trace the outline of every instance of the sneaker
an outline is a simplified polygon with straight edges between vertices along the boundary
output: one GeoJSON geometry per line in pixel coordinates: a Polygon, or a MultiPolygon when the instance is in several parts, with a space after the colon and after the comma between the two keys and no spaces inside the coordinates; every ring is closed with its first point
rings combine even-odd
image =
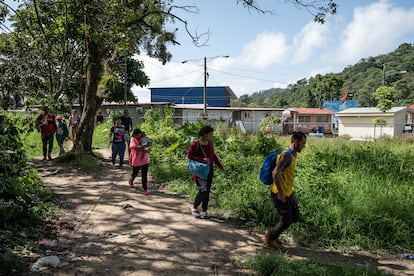
{"type": "Polygon", "coordinates": [[[52,160],[52,159],[51,155],[48,155],[48,160],[52,160]]]}
{"type": "Polygon", "coordinates": [[[130,181],[132,180],[128,181],[129,188],[134,188],[134,185],[132,181],[130,181]]]}
{"type": "Polygon", "coordinates": [[[205,219],[209,219],[210,217],[207,212],[202,212],[201,214],[201,218],[205,219]]]}
{"type": "Polygon", "coordinates": [[[268,235],[265,236],[265,240],[264,244],[266,248],[267,247],[273,249],[280,249],[282,247],[282,243],[277,239],[271,240],[269,239],[268,235]]]}
{"type": "Polygon", "coordinates": [[[192,215],[197,218],[201,217],[200,216],[200,213],[198,209],[193,209],[192,207],[191,211],[192,215]]]}
{"type": "Polygon", "coordinates": [[[47,160],[46,156],[44,156],[42,160],[44,161],[47,160]]]}
{"type": "Polygon", "coordinates": [[[144,190],[143,193],[143,194],[147,196],[148,194],[149,196],[149,191],[148,190],[144,190]]]}

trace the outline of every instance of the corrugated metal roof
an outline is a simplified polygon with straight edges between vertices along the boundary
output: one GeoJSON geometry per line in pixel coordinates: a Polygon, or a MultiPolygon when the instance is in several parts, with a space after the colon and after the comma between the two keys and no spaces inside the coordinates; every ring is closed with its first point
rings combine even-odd
{"type": "Polygon", "coordinates": [[[297,112],[299,114],[317,114],[330,115],[334,114],[331,110],[323,108],[289,108],[289,110],[297,112]]]}
{"type": "MultiPolygon", "coordinates": [[[[341,115],[350,115],[362,114],[367,115],[384,114],[384,112],[379,109],[375,107],[359,107],[357,108],[349,108],[336,113],[336,115],[340,116],[341,115]]],[[[385,114],[394,114],[402,111],[407,110],[407,107],[392,107],[391,109],[385,112],[385,114]]]]}
{"type": "MultiPolygon", "coordinates": [[[[256,111],[283,111],[286,109],[281,108],[277,108],[257,107],[221,107],[207,106],[207,110],[231,110],[256,111]]],[[[173,105],[175,109],[203,109],[205,105],[201,104],[175,104],[173,105]]]]}

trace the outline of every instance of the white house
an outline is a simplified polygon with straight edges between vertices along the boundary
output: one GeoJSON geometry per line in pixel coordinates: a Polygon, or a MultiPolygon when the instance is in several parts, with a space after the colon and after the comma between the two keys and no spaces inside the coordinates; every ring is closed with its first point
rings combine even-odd
{"type": "Polygon", "coordinates": [[[414,109],[406,107],[394,107],[384,113],[376,107],[362,107],[358,108],[349,108],[336,113],[338,120],[338,135],[343,136],[345,135],[355,139],[374,139],[384,135],[392,137],[404,134],[403,133],[404,127],[407,124],[413,125],[413,119],[414,109]],[[386,123],[382,126],[374,123],[380,119],[386,123]]]}
{"type": "MultiPolygon", "coordinates": [[[[270,114],[274,114],[282,119],[282,113],[285,109],[277,108],[258,108],[236,107],[214,107],[208,106],[206,109],[208,116],[204,119],[208,120],[214,125],[217,121],[226,122],[221,126],[224,128],[232,126],[236,126],[240,131],[252,133],[255,132],[260,132],[260,125],[263,119],[270,114]]],[[[198,122],[203,120],[203,105],[191,104],[177,104],[173,106],[175,113],[175,119],[176,123],[181,124],[198,122]]]]}

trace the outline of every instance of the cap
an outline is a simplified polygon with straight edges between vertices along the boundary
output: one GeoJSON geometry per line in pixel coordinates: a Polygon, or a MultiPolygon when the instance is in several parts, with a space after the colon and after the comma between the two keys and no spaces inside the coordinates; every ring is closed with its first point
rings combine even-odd
{"type": "Polygon", "coordinates": [[[58,115],[57,117],[56,115],[56,120],[62,120],[62,116],[58,115]]]}

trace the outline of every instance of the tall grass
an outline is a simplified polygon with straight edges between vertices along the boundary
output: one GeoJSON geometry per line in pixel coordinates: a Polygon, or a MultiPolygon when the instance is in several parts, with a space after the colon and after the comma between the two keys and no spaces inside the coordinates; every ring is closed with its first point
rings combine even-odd
{"type": "MultiPolygon", "coordinates": [[[[414,165],[414,152],[413,139],[380,139],[375,142],[352,142],[341,139],[324,139],[309,137],[307,147],[298,156],[295,185],[300,200],[302,219],[287,232],[298,242],[309,245],[364,248],[373,250],[380,249],[397,251],[414,249],[414,237],[412,233],[414,226],[414,216],[413,212],[414,202],[410,198],[413,193],[414,165]]],[[[254,135],[241,135],[234,131],[224,135],[219,126],[216,130],[213,141],[217,153],[225,167],[225,172],[215,170],[210,208],[217,213],[227,213],[236,218],[242,217],[254,221],[263,228],[270,226],[278,219],[269,199],[270,188],[262,184],[258,177],[261,164],[265,155],[277,148],[284,148],[289,145],[289,137],[267,137],[260,134],[254,135]]],[[[140,127],[155,141],[150,154],[151,161],[150,172],[159,182],[178,192],[192,196],[197,193],[187,169],[186,153],[192,140],[196,138],[201,124],[190,124],[180,127],[175,126],[171,120],[167,119],[169,111],[165,110],[166,115],[154,110],[140,127]]],[[[94,131],[93,142],[94,148],[107,147],[111,121],[97,126],[94,131]]],[[[40,139],[34,139],[39,133],[33,133],[28,136],[26,146],[33,149],[40,148],[40,139]]]]}
{"type": "MultiPolygon", "coordinates": [[[[301,221],[290,228],[288,232],[296,241],[308,245],[362,248],[362,249],[399,251],[414,249],[414,213],[409,211],[414,209],[414,201],[409,198],[413,194],[414,164],[414,145],[402,139],[380,139],[376,142],[352,142],[347,140],[309,137],[306,148],[298,156],[295,184],[295,188],[299,197],[302,216],[301,221]]],[[[225,168],[225,172],[215,171],[210,208],[218,213],[226,212],[237,218],[242,217],[255,222],[264,228],[274,224],[278,217],[270,202],[270,187],[262,184],[258,178],[261,165],[265,155],[277,148],[284,148],[289,145],[289,137],[266,137],[260,134],[252,135],[229,134],[223,136],[218,129],[213,137],[215,149],[225,168]]],[[[194,196],[195,189],[186,169],[186,154],[191,141],[188,137],[197,137],[194,127],[188,126],[176,129],[172,126],[165,126],[160,131],[152,133],[155,144],[151,153],[151,173],[159,181],[173,189],[194,196]]]]}
{"type": "Polygon", "coordinates": [[[260,275],[275,275],[294,276],[299,275],[304,276],[308,275],[309,276],[315,275],[322,276],[338,275],[345,276],[359,276],[363,275],[366,276],[387,275],[386,273],[376,269],[357,268],[355,267],[339,265],[318,261],[314,259],[304,259],[300,260],[296,259],[291,259],[286,256],[275,254],[259,254],[261,255],[246,258],[235,261],[235,265],[242,268],[254,270],[260,275]]]}
{"type": "MultiPolygon", "coordinates": [[[[309,137],[306,148],[298,156],[295,183],[295,189],[299,195],[302,217],[299,224],[295,224],[287,231],[296,241],[305,245],[315,245],[325,247],[349,247],[373,250],[384,250],[392,252],[414,251],[414,212],[413,190],[414,168],[414,139],[406,138],[380,139],[375,142],[351,142],[347,140],[318,138],[309,137]]],[[[252,220],[263,229],[275,223],[278,217],[269,199],[270,187],[262,184],[259,179],[259,171],[265,155],[278,148],[284,148],[289,145],[289,137],[267,137],[261,134],[249,135],[241,135],[234,131],[225,135],[218,126],[213,139],[216,152],[224,165],[225,172],[216,171],[213,183],[210,207],[216,213],[229,213],[232,217],[252,220]]],[[[154,178],[171,189],[192,197],[197,193],[187,169],[186,153],[193,138],[197,138],[197,132],[202,124],[190,124],[180,127],[175,126],[168,118],[168,109],[165,114],[150,112],[148,120],[140,126],[150,136],[154,143],[150,153],[151,164],[150,171],[154,178]]],[[[307,275],[381,275],[376,272],[362,272],[347,268],[343,272],[340,268],[320,265],[312,261],[300,263],[276,259],[279,256],[266,256],[260,255],[252,259],[245,259],[244,267],[248,267],[264,275],[295,275],[300,271],[307,275]]],[[[96,126],[93,139],[93,147],[98,148],[107,147],[111,122],[96,126]]],[[[41,153],[39,133],[29,133],[26,137],[25,147],[29,151],[41,153]]]]}
{"type": "Polygon", "coordinates": [[[354,143],[346,141],[334,140],[315,141],[309,145],[298,163],[297,183],[296,187],[301,199],[303,222],[293,229],[294,236],[300,241],[306,243],[316,243],[321,245],[348,246],[354,246],[371,249],[379,249],[406,250],[414,248],[414,214],[406,211],[414,209],[414,202],[410,199],[413,193],[414,165],[414,155],[413,146],[409,144],[404,144],[398,139],[384,139],[376,142],[354,143]]]}

